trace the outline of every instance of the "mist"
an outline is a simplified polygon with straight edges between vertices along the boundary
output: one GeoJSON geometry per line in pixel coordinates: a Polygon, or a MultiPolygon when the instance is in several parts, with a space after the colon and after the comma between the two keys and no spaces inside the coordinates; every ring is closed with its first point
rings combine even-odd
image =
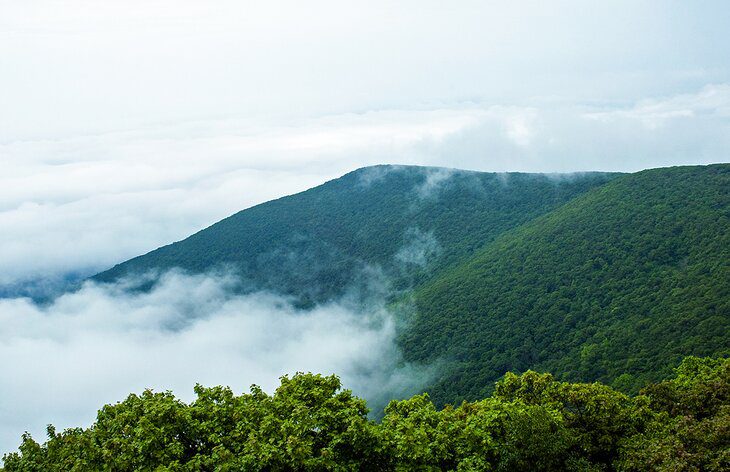
{"type": "Polygon", "coordinates": [[[132,290],[141,280],[128,280],[106,286],[87,282],[79,291],[63,295],[42,307],[25,298],[0,299],[0,388],[4,393],[0,409],[0,453],[16,449],[25,430],[38,440],[44,439],[46,424],[53,423],[58,429],[91,424],[99,407],[124,399],[128,394],[150,388],[158,391],[171,390],[186,402],[193,398],[193,385],[228,385],[240,394],[255,383],[270,392],[278,385],[278,377],[300,371],[340,375],[344,387],[367,399],[371,409],[382,409],[387,400],[415,393],[430,380],[434,371],[403,363],[395,341],[395,321],[382,302],[373,300],[364,308],[355,308],[344,299],[306,311],[296,310],[288,300],[270,293],[235,294],[236,275],[224,273],[193,275],[173,271],[162,275],[150,291],[132,290]]]}
{"type": "MultiPolygon", "coordinates": [[[[722,83],[684,94],[618,106],[539,102],[527,107],[476,105],[450,109],[424,110],[394,110],[326,116],[314,119],[255,124],[245,119],[197,121],[147,127],[138,130],[51,140],[0,141],[3,170],[0,183],[0,293],[42,279],[64,278],[71,274],[90,275],[135,256],[183,238],[231,214],[267,200],[302,191],[359,167],[381,164],[424,165],[497,172],[637,171],[645,168],[682,164],[703,164],[726,161],[730,148],[729,127],[730,86],[722,83]]],[[[433,171],[418,192],[421,200],[439,192],[450,171],[433,171]]],[[[380,167],[363,175],[362,186],[380,179],[380,167]]]]}

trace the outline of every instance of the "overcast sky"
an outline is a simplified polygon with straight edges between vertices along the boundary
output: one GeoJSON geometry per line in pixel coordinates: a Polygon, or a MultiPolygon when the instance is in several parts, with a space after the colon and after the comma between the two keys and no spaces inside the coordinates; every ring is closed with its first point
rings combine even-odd
{"type": "MultiPolygon", "coordinates": [[[[181,238],[243,208],[316,185],[361,166],[385,163],[433,165],[489,171],[567,172],[592,170],[635,171],[651,167],[730,161],[730,2],[720,1],[348,1],[0,0],[0,287],[73,273],[89,274],[181,238]]],[[[231,322],[230,312],[271,313],[295,329],[297,321],[268,299],[237,299],[212,308],[213,315],[185,331],[150,335],[164,340],[158,367],[148,369],[137,332],[148,332],[156,322],[133,317],[134,313],[159,312],[163,320],[182,300],[122,296],[98,287],[90,287],[45,309],[20,298],[0,301],[0,350],[3,360],[0,403],[15,414],[13,425],[0,430],[0,450],[27,425],[34,431],[55,418],[65,426],[90,419],[98,406],[142,385],[181,388],[195,383],[174,356],[200,333],[228,331],[232,322],[245,332],[255,316],[231,322]],[[103,359],[116,369],[113,376],[87,366],[87,359],[103,359]],[[130,326],[109,322],[131,311],[130,326]],[[89,385],[99,386],[85,397],[78,396],[89,385]],[[48,367],[58,371],[52,379],[42,373],[48,367]]],[[[324,366],[352,329],[346,320],[335,330],[326,322],[340,307],[313,313],[312,337],[332,336],[311,368],[324,366]]],[[[372,331],[372,345],[353,346],[346,357],[352,365],[382,361],[361,359],[377,345],[392,349],[392,335],[386,324],[372,331]]],[[[249,380],[267,383],[292,366],[284,360],[259,375],[236,373],[204,380],[240,385],[249,380]]],[[[246,353],[228,352],[220,369],[253,362],[246,353]]],[[[153,296],[183,284],[199,284],[183,278],[170,281],[153,296]]],[[[291,348],[295,358],[309,349],[296,341],[291,348]]],[[[215,346],[201,333],[200,352],[215,346]]],[[[208,294],[202,292],[193,302],[205,307],[208,294]]],[[[201,365],[215,362],[215,350],[201,365]]]]}

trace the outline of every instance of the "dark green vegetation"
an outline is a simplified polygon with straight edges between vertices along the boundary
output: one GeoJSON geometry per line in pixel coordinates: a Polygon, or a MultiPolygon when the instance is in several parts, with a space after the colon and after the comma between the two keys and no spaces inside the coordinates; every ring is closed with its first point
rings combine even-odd
{"type": "Polygon", "coordinates": [[[516,173],[497,174],[419,167],[377,166],[356,171],[305,192],[265,203],[237,213],[183,240],[130,260],[96,276],[97,281],[110,282],[127,275],[177,268],[193,272],[203,272],[218,268],[234,269],[241,277],[243,290],[265,289],[293,296],[304,306],[333,299],[352,289],[364,289],[371,282],[372,268],[379,268],[399,288],[408,287],[442,268],[462,260],[503,232],[556,208],[578,195],[613,178],[618,174],[589,173],[568,177],[516,173]]]}
{"type": "Polygon", "coordinates": [[[406,361],[440,365],[440,376],[425,394],[390,403],[379,422],[368,419],[365,402],[340,387],[339,379],[304,373],[285,378],[272,396],[253,386],[250,394],[235,396],[230,389],[196,387],[197,399],[188,405],[168,393],[145,392],[101,409],[93,426],[57,432],[51,427],[44,445],[25,435],[19,452],[4,456],[4,471],[127,470],[434,470],[715,471],[730,469],[730,228],[730,164],[648,170],[634,174],[583,174],[569,178],[519,174],[488,174],[427,168],[381,167],[360,170],[306,192],[247,209],[184,240],[118,266],[95,277],[103,282],[178,267],[191,272],[231,268],[241,276],[241,291],[265,289],[288,295],[305,307],[353,292],[365,295],[375,273],[391,281],[390,306],[401,317],[399,342],[406,361]]]}
{"type": "Polygon", "coordinates": [[[497,383],[492,397],[438,410],[426,394],[390,403],[380,424],[367,419],[365,402],[342,389],[337,377],[303,374],[282,378],[282,384],[271,397],[254,386],[249,394],[235,396],[228,387],[196,388],[197,399],[188,405],[168,393],[145,392],[101,409],[94,424],[88,429],[77,428],[58,433],[49,425],[47,442],[41,446],[26,434],[18,452],[4,456],[4,471],[206,471],[435,470],[454,471],[647,471],[721,471],[730,470],[730,359],[686,358],[671,379],[647,387],[640,396],[630,397],[599,383],[559,383],[550,375],[529,371],[521,375],[509,374],[497,383]]]}
{"type": "Polygon", "coordinates": [[[565,381],[604,381],[621,390],[634,392],[648,381],[660,379],[685,355],[713,356],[730,350],[730,164],[649,170],[621,177],[577,198],[558,209],[499,237],[471,260],[439,276],[416,292],[418,315],[403,338],[404,351],[410,360],[428,361],[446,357],[451,363],[431,395],[440,403],[486,395],[485,387],[507,371],[534,369],[550,371],[565,381]]]}
{"type": "Polygon", "coordinates": [[[188,238],[122,264],[95,277],[103,282],[129,275],[178,267],[195,272],[230,266],[242,276],[241,290],[267,289],[290,295],[303,307],[337,298],[349,290],[364,295],[375,274],[381,273],[391,284],[391,307],[415,301],[416,310],[402,310],[400,344],[406,360],[416,363],[440,363],[442,375],[429,391],[436,405],[482,398],[491,393],[493,382],[508,371],[545,370],[564,381],[600,381],[626,393],[635,393],[643,386],[666,376],[681,358],[688,355],[712,356],[730,351],[730,164],[657,169],[631,174],[581,174],[568,177],[525,174],[492,174],[429,168],[380,166],[356,171],[316,188],[242,211],[188,238]]]}

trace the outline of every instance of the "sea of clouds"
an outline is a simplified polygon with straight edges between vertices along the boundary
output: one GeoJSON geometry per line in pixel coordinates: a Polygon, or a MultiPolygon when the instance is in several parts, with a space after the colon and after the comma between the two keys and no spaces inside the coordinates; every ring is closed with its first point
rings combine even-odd
{"type": "Polygon", "coordinates": [[[255,383],[272,393],[281,375],[302,371],[339,375],[345,387],[368,400],[373,409],[382,409],[389,399],[412,394],[432,378],[433,370],[403,363],[395,342],[395,322],[383,303],[374,301],[356,308],[346,300],[322,305],[306,311],[296,309],[284,298],[270,293],[234,294],[235,276],[223,273],[193,275],[174,271],[164,274],[150,291],[130,290],[137,280],[105,285],[86,283],[80,290],[59,297],[50,304],[38,305],[28,299],[0,299],[0,388],[3,400],[0,404],[0,453],[16,449],[23,431],[29,431],[38,441],[45,438],[45,426],[50,422],[60,429],[73,426],[89,426],[102,405],[122,400],[130,393],[146,389],[171,390],[183,400],[192,400],[194,384],[231,386],[239,394],[255,383]]]}

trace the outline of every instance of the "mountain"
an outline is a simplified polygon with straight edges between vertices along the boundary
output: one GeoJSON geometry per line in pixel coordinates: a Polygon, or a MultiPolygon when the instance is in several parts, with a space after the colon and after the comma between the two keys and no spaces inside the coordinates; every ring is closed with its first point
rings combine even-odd
{"type": "Polygon", "coordinates": [[[656,169],[630,174],[587,173],[570,175],[498,174],[423,167],[379,166],[361,169],[307,191],[249,208],[187,238],[121,264],[96,276],[94,280],[106,282],[178,267],[196,273],[227,267],[241,276],[240,291],[268,290],[287,295],[304,308],[352,293],[367,295],[373,280],[390,282],[391,306],[400,318],[399,344],[408,362],[440,365],[440,377],[429,390],[437,404],[485,397],[494,381],[508,371],[543,370],[567,381],[601,381],[628,393],[665,376],[685,355],[712,356],[730,353],[730,164],[656,169]]]}
{"type": "Polygon", "coordinates": [[[292,296],[303,307],[337,298],[348,291],[366,291],[375,273],[391,281],[397,290],[422,283],[443,269],[463,260],[504,232],[557,208],[579,195],[614,179],[618,174],[594,173],[555,175],[508,173],[498,174],[413,166],[376,166],[358,170],[305,192],[271,201],[239,212],[183,240],[130,260],[96,276],[97,281],[110,282],[129,276],[170,269],[176,267],[195,273],[222,268],[235,270],[241,278],[241,291],[268,290],[292,296]]]}
{"type": "Polygon", "coordinates": [[[500,235],[470,259],[438,275],[416,291],[416,318],[400,340],[407,359],[420,362],[445,361],[443,376],[431,392],[436,401],[450,402],[483,396],[492,381],[508,371],[524,371],[529,368],[550,371],[567,380],[612,382],[614,387],[633,392],[648,381],[662,378],[684,355],[710,355],[730,352],[730,164],[657,169],[621,176],[570,201],[559,208],[500,235]]]}

